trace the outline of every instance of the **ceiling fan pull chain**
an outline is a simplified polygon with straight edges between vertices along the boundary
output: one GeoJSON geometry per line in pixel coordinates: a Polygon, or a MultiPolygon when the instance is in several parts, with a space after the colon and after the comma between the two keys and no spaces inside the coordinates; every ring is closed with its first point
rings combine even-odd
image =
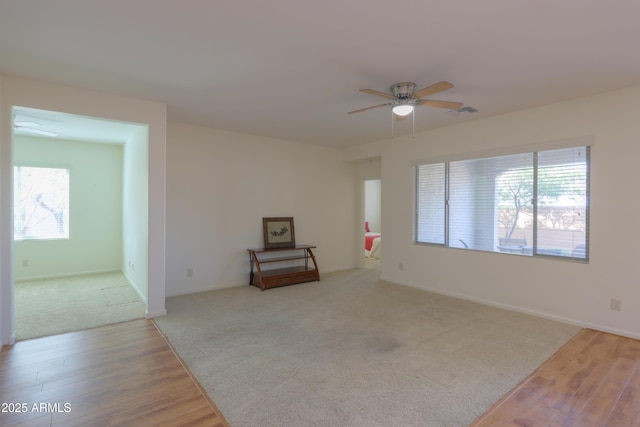
{"type": "Polygon", "coordinates": [[[415,108],[412,112],[412,127],[413,127],[412,131],[413,139],[415,139],[415,108]]]}
{"type": "Polygon", "coordinates": [[[392,126],[391,125],[392,131],[392,136],[391,134],[392,138],[396,137],[394,135],[394,128],[395,116],[392,110],[391,109],[392,126]]]}

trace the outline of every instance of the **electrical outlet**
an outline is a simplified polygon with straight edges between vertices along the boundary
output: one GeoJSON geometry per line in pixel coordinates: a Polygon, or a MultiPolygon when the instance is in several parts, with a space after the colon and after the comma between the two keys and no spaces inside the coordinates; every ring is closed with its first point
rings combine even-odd
{"type": "Polygon", "coordinates": [[[404,267],[402,262],[399,262],[398,267],[399,270],[402,271],[403,271],[403,269],[404,267]]]}
{"type": "Polygon", "coordinates": [[[193,270],[192,268],[188,268],[186,272],[187,273],[187,277],[193,277],[193,270]]]}
{"type": "Polygon", "coordinates": [[[610,309],[616,311],[620,311],[622,310],[621,305],[621,299],[611,298],[610,305],[610,309]]]}

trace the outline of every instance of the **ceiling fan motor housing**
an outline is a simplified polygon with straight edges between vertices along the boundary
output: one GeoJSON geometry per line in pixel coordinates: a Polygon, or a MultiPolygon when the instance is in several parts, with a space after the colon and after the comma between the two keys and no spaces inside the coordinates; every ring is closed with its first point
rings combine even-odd
{"type": "Polygon", "coordinates": [[[397,99],[402,100],[408,100],[412,98],[416,88],[416,84],[411,82],[403,82],[394,84],[390,88],[391,92],[397,99]]]}

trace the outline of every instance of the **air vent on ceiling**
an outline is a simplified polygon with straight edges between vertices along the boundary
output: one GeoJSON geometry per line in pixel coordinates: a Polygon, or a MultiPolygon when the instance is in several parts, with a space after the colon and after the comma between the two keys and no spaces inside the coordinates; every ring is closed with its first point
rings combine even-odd
{"type": "Polygon", "coordinates": [[[475,108],[471,106],[464,106],[454,110],[447,111],[452,114],[465,114],[463,115],[472,114],[477,112],[479,111],[475,108]]]}

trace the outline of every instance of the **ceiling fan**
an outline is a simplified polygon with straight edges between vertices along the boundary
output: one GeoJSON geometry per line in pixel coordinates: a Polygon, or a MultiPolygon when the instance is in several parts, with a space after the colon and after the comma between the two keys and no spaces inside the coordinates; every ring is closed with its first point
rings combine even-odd
{"type": "Polygon", "coordinates": [[[465,105],[461,102],[445,101],[425,99],[422,98],[452,88],[453,84],[445,81],[441,81],[432,85],[416,91],[416,84],[411,82],[404,82],[393,84],[390,88],[391,93],[382,92],[370,89],[360,89],[361,92],[367,93],[383,97],[393,101],[364,108],[348,112],[347,114],[359,113],[368,110],[385,106],[392,106],[392,110],[397,120],[410,115],[414,110],[415,106],[427,106],[455,110],[465,105]]]}
{"type": "Polygon", "coordinates": [[[57,133],[41,129],[37,129],[41,126],[38,122],[33,121],[21,120],[14,120],[13,124],[14,126],[14,131],[30,133],[44,136],[55,137],[59,135],[57,133]]]}

